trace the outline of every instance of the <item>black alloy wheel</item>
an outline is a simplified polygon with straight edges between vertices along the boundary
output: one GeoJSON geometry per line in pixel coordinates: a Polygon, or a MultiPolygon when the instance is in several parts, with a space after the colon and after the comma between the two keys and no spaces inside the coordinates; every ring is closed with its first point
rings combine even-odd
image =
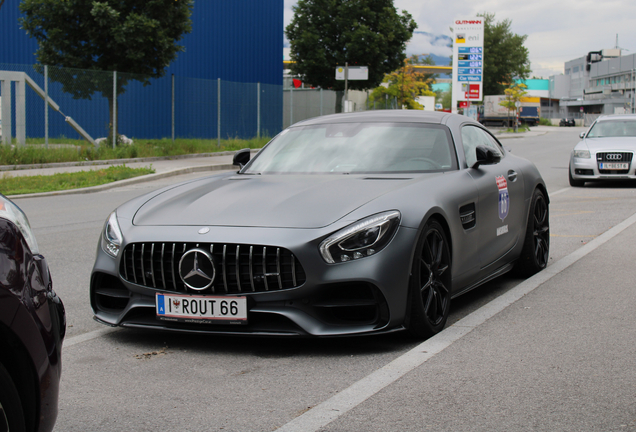
{"type": "Polygon", "coordinates": [[[545,196],[541,190],[537,189],[534,192],[529,215],[523,249],[518,263],[520,275],[528,277],[546,268],[549,258],[550,233],[549,228],[549,208],[545,196]]]}
{"type": "Polygon", "coordinates": [[[408,327],[411,334],[418,338],[429,338],[444,329],[450,311],[451,291],[451,258],[449,244],[442,226],[436,221],[432,220],[425,225],[415,253],[410,282],[411,308],[410,322],[408,327]]]}
{"type": "Polygon", "coordinates": [[[9,373],[1,363],[0,366],[0,432],[10,431],[11,432],[22,432],[26,430],[22,406],[19,394],[15,385],[9,373]]]}

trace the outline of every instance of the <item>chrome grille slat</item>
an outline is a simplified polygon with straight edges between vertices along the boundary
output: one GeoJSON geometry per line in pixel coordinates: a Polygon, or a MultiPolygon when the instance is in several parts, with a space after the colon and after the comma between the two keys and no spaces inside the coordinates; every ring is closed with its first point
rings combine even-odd
{"type": "Polygon", "coordinates": [[[230,294],[253,293],[291,289],[298,287],[305,283],[306,277],[303,267],[289,250],[275,246],[236,244],[229,244],[156,242],[131,243],[124,247],[120,264],[120,277],[127,282],[152,289],[186,293],[195,293],[186,287],[179,275],[179,263],[185,253],[194,248],[203,248],[210,251],[216,270],[216,278],[212,286],[199,294],[215,294],[219,295],[230,294]]]}
{"type": "Polygon", "coordinates": [[[253,246],[250,246],[249,259],[249,273],[251,285],[252,292],[255,292],[255,290],[253,268],[253,246]]]}
{"type": "MultiPolygon", "coordinates": [[[[214,254],[214,244],[211,244],[210,247],[210,252],[213,256],[214,254]]],[[[214,283],[211,287],[212,293],[215,293],[215,285],[214,283]]]]}
{"type": "Polygon", "coordinates": [[[263,247],[263,256],[262,260],[263,272],[263,278],[265,287],[265,291],[269,291],[269,289],[267,277],[267,272],[266,253],[266,247],[263,247]]]}
{"type": "Polygon", "coordinates": [[[135,262],[135,244],[133,244],[132,249],[132,264],[133,270],[134,282],[137,283],[136,269],[135,262]]]}
{"type": "MultiPolygon", "coordinates": [[[[126,266],[127,260],[127,250],[125,249],[123,253],[123,255],[122,259],[124,263],[124,271],[125,279],[128,280],[128,276],[127,265],[126,266]]],[[[133,267],[134,269],[134,266],[133,267]]]]}
{"type": "Polygon", "coordinates": [[[236,245],[235,264],[235,270],[236,280],[239,293],[240,292],[242,292],[241,284],[240,279],[240,245],[236,245]]]}
{"type": "Polygon", "coordinates": [[[154,270],[154,253],[155,245],[156,244],[152,243],[151,250],[151,259],[150,257],[151,270],[150,268],[152,279],[153,287],[156,288],[156,284],[154,270]]]}
{"type": "Polygon", "coordinates": [[[144,260],[145,244],[142,244],[141,253],[141,272],[142,276],[143,284],[146,285],[145,271],[144,260]]]}
{"type": "Polygon", "coordinates": [[[278,279],[279,289],[282,289],[283,286],[281,276],[281,271],[280,252],[280,248],[277,248],[277,258],[276,256],[277,263],[277,267],[278,279]]]}
{"type": "Polygon", "coordinates": [[[223,283],[226,294],[228,292],[226,264],[227,250],[227,245],[223,245],[222,271],[223,273],[223,283]]]}
{"type": "Polygon", "coordinates": [[[164,251],[165,253],[165,243],[162,243],[161,252],[161,260],[160,258],[161,266],[161,275],[164,291],[166,288],[165,273],[164,271],[165,261],[164,257],[165,257],[164,251]]]}
{"type": "Polygon", "coordinates": [[[173,286],[176,291],[177,288],[175,276],[176,270],[175,272],[175,267],[174,260],[175,256],[176,244],[173,243],[172,247],[171,264],[172,276],[173,286]]]}

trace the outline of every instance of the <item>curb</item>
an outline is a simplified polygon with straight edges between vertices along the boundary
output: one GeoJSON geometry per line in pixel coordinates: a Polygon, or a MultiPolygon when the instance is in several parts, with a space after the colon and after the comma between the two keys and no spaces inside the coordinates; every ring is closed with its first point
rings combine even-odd
{"type": "Polygon", "coordinates": [[[29,194],[13,195],[6,196],[11,199],[46,197],[61,195],[65,195],[80,194],[98,192],[110,189],[159,179],[179,175],[197,172],[228,170],[237,169],[236,165],[224,164],[222,165],[213,165],[185,168],[178,169],[161,173],[151,174],[113,182],[101,185],[90,187],[47,192],[29,194]]]}
{"type": "MultiPolygon", "coordinates": [[[[219,152],[198,154],[191,154],[170,156],[141,158],[119,159],[84,161],[65,162],[38,164],[22,165],[0,165],[0,171],[13,171],[33,169],[53,168],[57,168],[81,166],[112,165],[117,165],[142,162],[149,162],[167,160],[173,160],[197,158],[204,157],[227,156],[235,154],[236,151],[219,152]]],[[[256,153],[261,149],[252,149],[251,153],[256,153]]]]}
{"type": "Polygon", "coordinates": [[[505,134],[507,135],[493,135],[498,139],[514,139],[530,137],[536,137],[544,135],[548,133],[547,131],[542,131],[544,132],[531,132],[527,134],[523,135],[519,134],[515,135],[509,134],[511,135],[505,134]]]}

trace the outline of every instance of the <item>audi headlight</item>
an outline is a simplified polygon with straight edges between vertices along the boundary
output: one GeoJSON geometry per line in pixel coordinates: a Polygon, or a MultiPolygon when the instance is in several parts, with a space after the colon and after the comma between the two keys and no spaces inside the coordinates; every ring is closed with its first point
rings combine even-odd
{"type": "Polygon", "coordinates": [[[114,258],[118,256],[123,237],[117,221],[116,212],[111,213],[104,226],[101,243],[103,251],[114,258]]]}
{"type": "Polygon", "coordinates": [[[324,260],[328,263],[337,263],[360,259],[369,256],[373,255],[383,249],[390,241],[393,237],[399,225],[401,214],[397,211],[388,211],[365,218],[331,235],[321,243],[319,249],[324,260]]]}
{"type": "Polygon", "coordinates": [[[19,207],[2,195],[0,195],[0,217],[7,219],[16,225],[24,238],[33,255],[39,255],[39,250],[38,245],[29,223],[27,216],[19,207]]]}
{"type": "Polygon", "coordinates": [[[575,149],[573,153],[574,157],[577,158],[583,158],[588,159],[591,157],[590,152],[589,150],[577,150],[575,149]]]}

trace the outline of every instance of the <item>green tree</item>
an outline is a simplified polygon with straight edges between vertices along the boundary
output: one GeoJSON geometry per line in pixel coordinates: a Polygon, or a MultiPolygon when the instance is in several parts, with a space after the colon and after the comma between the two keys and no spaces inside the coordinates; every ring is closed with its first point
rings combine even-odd
{"type": "Polygon", "coordinates": [[[452,93],[451,91],[447,91],[442,93],[440,102],[442,105],[444,110],[445,109],[451,109],[452,101],[452,93]]]}
{"type": "MultiPolygon", "coordinates": [[[[435,61],[431,55],[421,55],[413,54],[407,60],[409,65],[414,66],[435,66],[435,61]]],[[[434,83],[439,76],[439,74],[435,73],[420,72],[416,67],[414,70],[417,74],[416,79],[419,81],[425,82],[429,86],[434,83]]]]}
{"type": "Polygon", "coordinates": [[[404,10],[400,15],[393,5],[393,0],[300,0],[293,8],[295,15],[285,31],[290,43],[290,57],[294,62],[291,67],[292,73],[302,77],[304,81],[316,86],[337,90],[336,112],[341,112],[341,103],[345,82],[334,79],[336,66],[344,66],[346,61],[350,66],[367,66],[369,70],[369,79],[365,81],[348,81],[349,88],[355,90],[369,89],[378,86],[386,74],[401,67],[406,45],[417,25],[410,15],[404,10]]]}
{"type": "Polygon", "coordinates": [[[90,99],[95,92],[99,92],[108,99],[110,116],[109,137],[112,137],[113,113],[113,74],[94,71],[117,71],[119,77],[116,90],[117,95],[124,93],[129,80],[137,80],[146,85],[150,84],[150,79],[162,77],[166,68],[184,48],[177,43],[183,36],[191,31],[191,18],[193,0],[104,0],[98,1],[76,0],[22,0],[20,7],[23,16],[20,20],[21,25],[28,35],[38,40],[38,48],[35,54],[40,65],[57,66],[50,71],[50,78],[61,83],[64,91],[72,95],[75,99],[90,99]]]}
{"type": "Polygon", "coordinates": [[[511,31],[511,20],[507,19],[496,23],[494,14],[485,13],[477,15],[484,18],[484,46],[483,95],[498,95],[503,94],[508,85],[516,79],[527,79],[531,71],[527,48],[523,45],[528,35],[519,36],[511,31]]]}
{"type": "Polygon", "coordinates": [[[397,99],[398,107],[404,106],[408,109],[417,109],[422,110],[423,106],[415,100],[419,96],[436,96],[435,92],[431,91],[429,87],[431,79],[424,76],[411,66],[418,60],[414,57],[404,60],[404,67],[387,74],[383,80],[384,85],[376,87],[370,95],[368,100],[371,102],[391,100],[397,99]]]}
{"type": "MultiPolygon", "coordinates": [[[[507,108],[508,111],[512,113],[516,120],[518,110],[517,105],[521,100],[527,93],[524,89],[528,87],[522,83],[515,83],[517,84],[512,84],[507,88],[503,91],[506,97],[507,98],[499,102],[500,105],[507,108]]],[[[517,123],[515,119],[515,130],[517,127],[517,123]]]]}

